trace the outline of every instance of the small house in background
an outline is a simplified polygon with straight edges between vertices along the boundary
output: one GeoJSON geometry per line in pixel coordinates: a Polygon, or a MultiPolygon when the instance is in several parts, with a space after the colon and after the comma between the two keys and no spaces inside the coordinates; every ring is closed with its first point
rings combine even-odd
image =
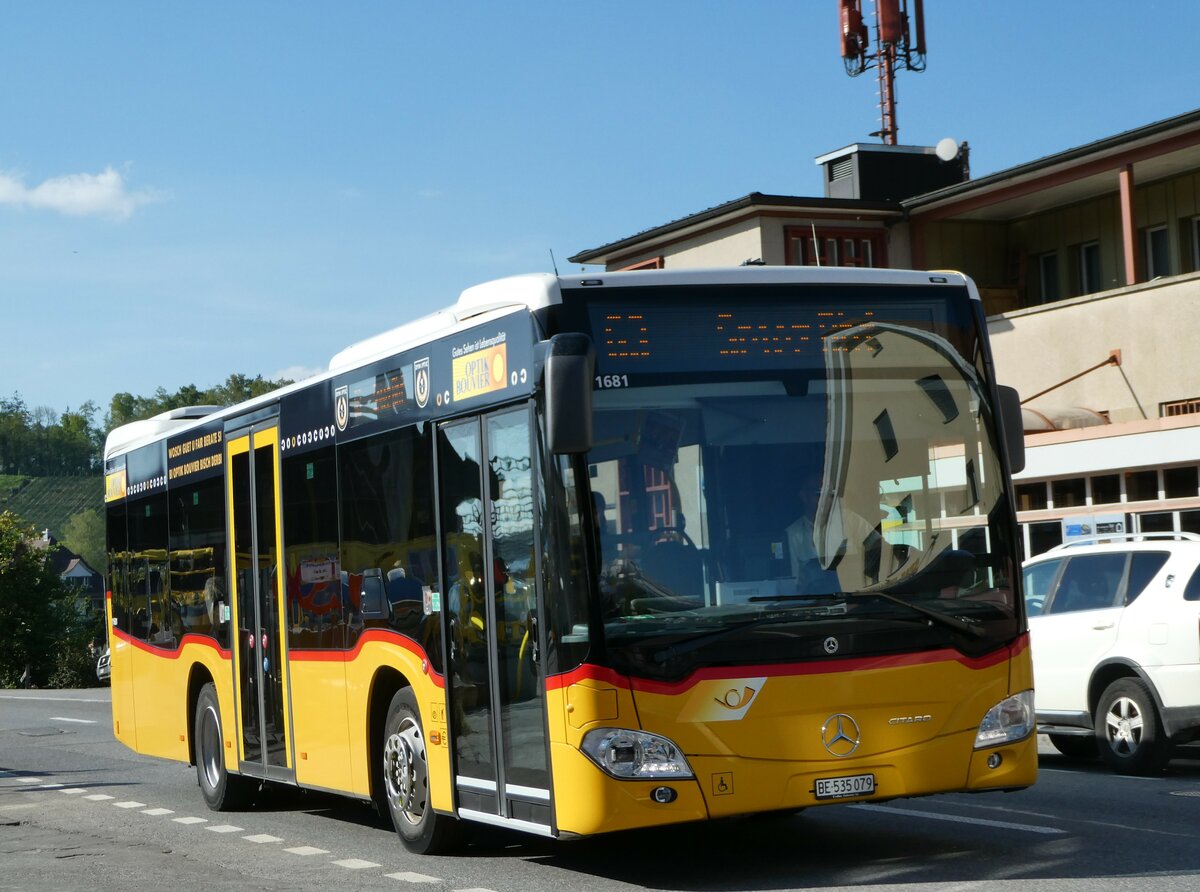
{"type": "Polygon", "coordinates": [[[59,577],[78,590],[81,599],[97,612],[104,611],[104,589],[103,576],[93,568],[81,557],[60,544],[47,529],[42,532],[41,537],[33,541],[32,546],[44,549],[52,549],[51,566],[59,577]]]}

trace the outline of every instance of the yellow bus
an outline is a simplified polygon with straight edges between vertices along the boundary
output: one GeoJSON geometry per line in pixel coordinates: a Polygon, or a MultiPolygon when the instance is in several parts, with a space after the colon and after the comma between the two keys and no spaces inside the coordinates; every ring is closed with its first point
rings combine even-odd
{"type": "Polygon", "coordinates": [[[239,809],[273,783],[336,792],[375,804],[413,852],[448,851],[477,823],[563,838],[728,816],[949,792],[1021,789],[1037,777],[1031,667],[1010,476],[1024,462],[1016,393],[996,385],[976,286],[956,273],[754,267],[723,270],[518,276],[466,289],[453,307],[338,352],[326,373],[231,408],[184,408],[112,431],[105,452],[114,735],[137,752],[195,764],[202,797],[215,810],[239,809]]]}

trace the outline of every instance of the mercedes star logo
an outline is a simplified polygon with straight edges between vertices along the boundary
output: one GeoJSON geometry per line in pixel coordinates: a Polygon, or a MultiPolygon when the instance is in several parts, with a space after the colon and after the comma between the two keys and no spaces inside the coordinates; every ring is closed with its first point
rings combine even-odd
{"type": "Polygon", "coordinates": [[[822,741],[826,749],[835,757],[846,757],[852,755],[857,749],[860,743],[860,730],[855,720],[847,714],[834,714],[827,719],[822,727],[821,732],[822,741]]]}
{"type": "Polygon", "coordinates": [[[839,647],[839,641],[834,637],[830,636],[825,639],[823,643],[823,648],[827,654],[832,655],[838,651],[839,647]]]}

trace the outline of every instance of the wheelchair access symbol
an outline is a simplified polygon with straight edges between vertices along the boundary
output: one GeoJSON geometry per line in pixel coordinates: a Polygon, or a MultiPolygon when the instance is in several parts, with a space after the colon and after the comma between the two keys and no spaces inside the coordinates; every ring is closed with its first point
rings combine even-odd
{"type": "Polygon", "coordinates": [[[734,791],[733,784],[733,776],[732,772],[724,772],[712,774],[712,792],[714,796],[728,795],[732,795],[734,791]]]}

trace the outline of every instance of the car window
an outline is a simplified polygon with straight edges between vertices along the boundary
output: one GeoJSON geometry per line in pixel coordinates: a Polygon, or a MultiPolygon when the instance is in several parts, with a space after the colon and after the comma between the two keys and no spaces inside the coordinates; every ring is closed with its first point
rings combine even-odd
{"type": "Polygon", "coordinates": [[[1026,567],[1023,571],[1024,593],[1027,615],[1034,616],[1042,614],[1045,603],[1051,592],[1051,587],[1063,562],[1062,558],[1053,560],[1048,560],[1026,567]]]}
{"type": "Polygon", "coordinates": [[[1127,588],[1126,603],[1131,603],[1137,598],[1156,575],[1169,558],[1169,552],[1137,552],[1132,554],[1127,588]]]}
{"type": "Polygon", "coordinates": [[[1108,608],[1116,604],[1125,570],[1127,555],[1123,553],[1104,553],[1106,554],[1076,555],[1069,559],[1053,598],[1049,601],[1047,613],[1054,614],[1108,608]]]}
{"type": "Polygon", "coordinates": [[[1184,592],[1184,599],[1187,601],[1200,601],[1200,567],[1199,565],[1192,575],[1188,582],[1184,592]]]}

